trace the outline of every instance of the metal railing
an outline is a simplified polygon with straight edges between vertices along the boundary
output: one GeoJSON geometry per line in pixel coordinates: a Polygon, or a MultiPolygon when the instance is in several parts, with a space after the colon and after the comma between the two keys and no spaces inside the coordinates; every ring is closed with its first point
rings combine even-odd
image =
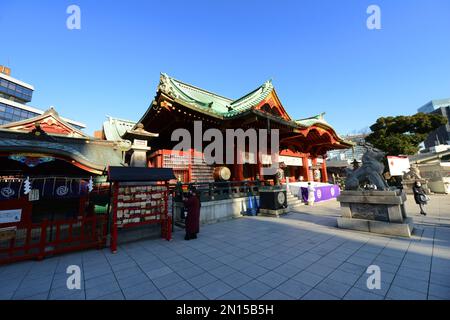
{"type": "Polygon", "coordinates": [[[188,192],[190,188],[195,187],[199,195],[201,202],[205,202],[222,200],[252,196],[259,196],[259,189],[265,184],[259,181],[231,181],[229,182],[203,182],[183,183],[179,183],[175,185],[171,185],[171,189],[173,190],[174,200],[176,202],[182,201],[182,196],[188,192]]]}

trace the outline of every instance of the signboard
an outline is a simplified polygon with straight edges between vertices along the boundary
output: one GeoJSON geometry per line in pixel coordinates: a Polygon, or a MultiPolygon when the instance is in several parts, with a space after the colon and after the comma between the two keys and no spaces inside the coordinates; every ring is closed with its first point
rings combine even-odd
{"type": "Polygon", "coordinates": [[[261,154],[261,163],[264,165],[271,165],[272,163],[272,159],[270,154],[261,154]]]}
{"type": "MultiPolygon", "coordinates": [[[[288,166],[303,166],[303,161],[301,157],[283,156],[279,155],[278,158],[278,163],[283,163],[287,165],[288,166]]],[[[272,155],[268,154],[262,154],[261,157],[261,163],[265,165],[272,164],[272,155]]],[[[244,158],[247,159],[255,160],[253,154],[248,155],[247,153],[244,158]]],[[[311,160],[309,158],[309,166],[313,165],[312,164],[311,160]]]]}
{"type": "Polygon", "coordinates": [[[145,140],[134,139],[134,141],[133,145],[136,147],[141,147],[145,148],[148,147],[148,142],[149,141],[145,140]]]}
{"type": "Polygon", "coordinates": [[[283,162],[288,166],[301,166],[303,165],[302,160],[302,158],[286,156],[279,156],[279,161],[280,163],[283,162]]]}
{"type": "Polygon", "coordinates": [[[19,222],[21,221],[21,217],[22,209],[15,209],[13,210],[4,210],[0,211],[0,224],[15,223],[19,222]]]}
{"type": "Polygon", "coordinates": [[[387,158],[389,167],[390,175],[393,176],[402,176],[406,173],[410,171],[410,165],[409,158],[406,156],[388,156],[387,158]]]}

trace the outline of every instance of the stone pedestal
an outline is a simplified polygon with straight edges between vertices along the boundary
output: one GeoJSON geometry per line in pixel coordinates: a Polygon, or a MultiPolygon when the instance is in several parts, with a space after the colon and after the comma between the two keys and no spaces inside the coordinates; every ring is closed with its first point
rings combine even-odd
{"type": "Polygon", "coordinates": [[[341,205],[342,218],[338,218],[338,227],[341,228],[390,235],[410,237],[414,227],[412,219],[407,217],[405,209],[406,193],[398,190],[396,191],[343,191],[338,199],[341,205]]]}
{"type": "Polygon", "coordinates": [[[287,201],[287,197],[286,190],[283,186],[275,186],[271,187],[262,187],[259,189],[260,197],[260,207],[259,211],[260,215],[280,217],[278,216],[285,214],[289,212],[287,201]]]}
{"type": "Polygon", "coordinates": [[[281,215],[287,214],[289,211],[289,209],[287,208],[282,208],[280,209],[275,209],[277,210],[271,209],[261,209],[259,210],[259,214],[262,216],[267,216],[278,217],[281,215]]]}
{"type": "Polygon", "coordinates": [[[133,167],[147,167],[147,151],[151,150],[148,148],[144,149],[133,147],[130,162],[130,166],[133,167]]]}

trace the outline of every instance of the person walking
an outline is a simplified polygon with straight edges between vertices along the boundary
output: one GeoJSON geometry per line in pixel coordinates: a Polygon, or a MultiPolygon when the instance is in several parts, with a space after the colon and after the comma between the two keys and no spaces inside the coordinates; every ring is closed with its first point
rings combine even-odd
{"type": "Polygon", "coordinates": [[[414,198],[417,205],[418,204],[420,208],[420,214],[425,216],[427,215],[425,211],[424,210],[423,206],[427,204],[428,200],[428,198],[420,182],[418,181],[416,181],[413,187],[414,198]]]}
{"type": "Polygon", "coordinates": [[[185,222],[186,227],[186,231],[185,240],[197,239],[197,235],[199,232],[200,209],[201,205],[198,193],[196,188],[192,187],[189,191],[189,196],[183,199],[184,205],[187,210],[187,214],[185,222]]]}
{"type": "Polygon", "coordinates": [[[307,201],[309,206],[313,206],[315,201],[315,189],[313,185],[312,185],[310,181],[308,184],[308,201],[307,201]]]}

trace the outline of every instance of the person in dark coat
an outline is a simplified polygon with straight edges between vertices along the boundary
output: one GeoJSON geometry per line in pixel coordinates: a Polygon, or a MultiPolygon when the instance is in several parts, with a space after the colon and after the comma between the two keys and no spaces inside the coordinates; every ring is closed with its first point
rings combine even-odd
{"type": "Polygon", "coordinates": [[[427,198],[426,194],[419,181],[416,181],[413,187],[414,198],[417,205],[418,204],[420,208],[420,214],[425,216],[427,215],[423,208],[423,206],[427,204],[427,198]]]}
{"type": "Polygon", "coordinates": [[[184,205],[187,210],[187,216],[185,221],[186,229],[186,233],[185,240],[197,239],[197,235],[199,232],[200,208],[201,206],[199,196],[196,188],[191,188],[189,192],[189,196],[183,199],[184,201],[184,205]]]}

